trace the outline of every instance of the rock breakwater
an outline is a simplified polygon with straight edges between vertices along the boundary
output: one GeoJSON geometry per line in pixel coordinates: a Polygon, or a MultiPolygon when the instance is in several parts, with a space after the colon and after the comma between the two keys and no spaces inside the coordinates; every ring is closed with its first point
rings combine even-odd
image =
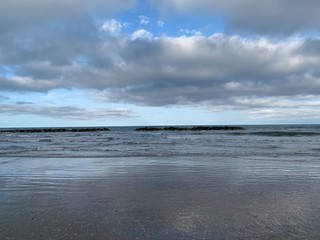
{"type": "Polygon", "coordinates": [[[35,128],[33,129],[1,129],[0,132],[22,133],[42,133],[63,132],[87,132],[106,131],[110,131],[110,129],[108,128],[35,128]]]}
{"type": "Polygon", "coordinates": [[[231,131],[240,130],[244,130],[246,129],[242,127],[232,126],[203,126],[185,127],[177,127],[171,126],[173,127],[160,127],[162,128],[156,127],[145,127],[134,129],[137,131],[231,131]]]}

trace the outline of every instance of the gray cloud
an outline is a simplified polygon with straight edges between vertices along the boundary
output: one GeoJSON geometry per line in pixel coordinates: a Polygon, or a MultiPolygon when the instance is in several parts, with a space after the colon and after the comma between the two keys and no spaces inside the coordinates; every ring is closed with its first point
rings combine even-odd
{"type": "Polygon", "coordinates": [[[266,39],[250,40],[237,37],[221,35],[215,35],[209,38],[203,37],[164,38],[151,41],[128,41],[121,49],[121,54],[123,65],[114,78],[117,85],[110,90],[106,89],[105,94],[109,100],[124,100],[141,104],[158,106],[180,104],[200,103],[207,101],[215,102],[237,96],[292,96],[302,94],[320,94],[320,84],[318,72],[319,66],[319,55],[304,52],[309,43],[302,40],[288,40],[273,42],[266,39]]]}
{"type": "MultiPolygon", "coordinates": [[[[120,22],[96,22],[83,17],[90,7],[76,10],[70,17],[78,21],[60,21],[68,19],[67,14],[57,12],[66,2],[49,2],[55,6],[48,16],[41,15],[35,1],[31,1],[30,9],[26,9],[26,15],[19,16],[19,10],[11,16],[3,14],[5,10],[1,6],[5,3],[0,0],[0,17],[9,24],[0,23],[0,27],[9,26],[10,30],[0,35],[0,87],[1,91],[36,92],[47,92],[54,89],[66,88],[95,89],[99,100],[111,102],[131,103],[146,106],[192,105],[213,106],[215,111],[226,109],[252,111],[250,115],[282,118],[294,116],[301,118],[309,113],[318,118],[316,101],[320,93],[320,38],[299,39],[287,38],[275,40],[264,38],[247,38],[234,35],[217,34],[207,37],[201,35],[186,37],[154,37],[146,31],[135,32],[134,36],[126,35],[120,31],[125,25],[120,22]],[[43,23],[34,25],[27,25],[41,18],[43,23]],[[301,96],[314,96],[302,100],[301,96]],[[30,19],[24,22],[28,12],[30,19]],[[295,108],[299,101],[304,103],[295,108]],[[283,104],[275,105],[277,101],[283,104]]],[[[318,27],[319,19],[313,21],[314,16],[312,8],[317,9],[318,2],[304,1],[305,7],[300,6],[300,2],[293,0],[288,5],[286,0],[261,2],[255,7],[256,2],[246,1],[238,8],[239,2],[231,1],[203,1],[198,2],[207,5],[206,9],[210,11],[217,6],[231,16],[228,28],[243,29],[255,32],[278,34],[290,33],[318,27]],[[293,12],[306,13],[303,19],[297,18],[293,12]],[[256,11],[247,11],[254,6],[256,11]],[[277,11],[272,10],[276,5],[277,11]]],[[[31,114],[64,118],[90,119],[114,116],[125,117],[134,115],[131,111],[119,110],[88,109],[73,107],[36,106],[38,104],[1,104],[0,111],[9,114],[31,114]]],[[[179,11],[187,12],[192,8],[196,9],[196,2],[190,1],[171,1],[179,11]]],[[[121,4],[97,0],[89,6],[96,7],[103,3],[105,7],[129,7],[134,1],[122,1],[121,4]]],[[[22,7],[22,3],[8,3],[13,7],[22,7]]],[[[0,96],[0,101],[5,102],[5,98],[0,96]]],[[[71,6],[78,3],[70,1],[71,6]]]]}
{"type": "Polygon", "coordinates": [[[35,103],[23,101],[17,101],[16,104],[19,105],[28,105],[33,104],[35,103]]]}
{"type": "Polygon", "coordinates": [[[226,20],[226,26],[227,30],[242,30],[255,33],[272,34],[289,34],[309,30],[320,30],[320,21],[319,16],[320,2],[315,0],[270,0],[266,1],[248,0],[190,0],[186,1],[174,0],[148,0],[151,2],[165,13],[173,9],[178,12],[192,15],[208,13],[209,16],[213,14],[226,20]]]}
{"type": "Polygon", "coordinates": [[[62,84],[58,78],[56,81],[51,79],[50,80],[44,79],[34,79],[30,77],[19,76],[17,77],[13,77],[9,79],[7,78],[0,78],[0,88],[3,90],[11,91],[34,92],[41,92],[48,91],[55,88],[63,87],[67,87],[66,85],[62,85],[62,84]]]}
{"type": "Polygon", "coordinates": [[[320,100],[318,96],[311,96],[297,96],[289,98],[281,97],[271,97],[262,99],[257,97],[253,98],[244,98],[234,99],[233,109],[236,105],[241,105],[246,111],[248,115],[253,120],[264,120],[268,119],[272,121],[294,119],[303,122],[311,120],[320,120],[320,114],[318,110],[320,106],[320,100]]]}
{"type": "Polygon", "coordinates": [[[320,55],[320,40],[319,38],[317,39],[307,39],[305,42],[303,50],[303,54],[309,54],[311,56],[315,56],[315,57],[320,55]]]}
{"type": "Polygon", "coordinates": [[[162,106],[180,104],[190,104],[208,102],[223,102],[233,97],[268,96],[320,95],[320,70],[319,39],[298,39],[270,40],[266,38],[244,38],[219,34],[208,37],[200,36],[176,37],[139,38],[133,40],[131,36],[119,35],[115,36],[103,31],[99,25],[86,22],[79,26],[67,26],[63,29],[55,27],[45,33],[35,29],[30,38],[25,38],[25,32],[16,35],[16,39],[10,43],[4,42],[0,46],[0,58],[3,64],[10,67],[15,74],[11,77],[3,73],[0,82],[0,89],[14,91],[47,91],[58,88],[88,88],[100,90],[100,96],[107,101],[125,102],[151,106],[162,106]]]}
{"type": "Polygon", "coordinates": [[[298,95],[294,96],[287,96],[267,97],[253,96],[249,97],[245,96],[237,97],[232,97],[224,101],[216,102],[215,104],[209,103],[205,105],[206,112],[213,112],[240,111],[246,115],[248,121],[251,121],[256,123],[263,122],[289,123],[291,121],[295,123],[304,123],[318,121],[320,120],[320,113],[318,110],[320,106],[320,97],[317,95],[298,95]]]}
{"type": "Polygon", "coordinates": [[[90,109],[68,106],[61,107],[55,106],[40,106],[33,104],[0,104],[0,112],[6,114],[23,115],[27,114],[36,115],[44,117],[62,118],[69,119],[85,120],[106,118],[113,117],[111,118],[118,117],[132,117],[136,114],[134,112],[128,109],[101,109],[103,108],[95,109],[90,109]]]}
{"type": "Polygon", "coordinates": [[[11,99],[10,98],[6,96],[0,95],[0,101],[3,101],[11,99]]]}
{"type": "Polygon", "coordinates": [[[34,0],[12,1],[0,0],[0,29],[3,31],[10,31],[18,29],[22,29],[30,25],[39,24],[45,24],[52,21],[78,19],[94,13],[95,14],[111,15],[115,11],[122,9],[133,7],[137,0],[123,0],[119,1],[105,0],[94,0],[90,1],[80,0],[58,0],[60,1],[50,0],[45,1],[39,0],[34,0]]]}

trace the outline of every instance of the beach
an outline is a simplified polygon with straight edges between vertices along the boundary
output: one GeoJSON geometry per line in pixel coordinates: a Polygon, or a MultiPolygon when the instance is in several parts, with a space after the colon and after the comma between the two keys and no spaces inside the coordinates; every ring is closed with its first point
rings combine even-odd
{"type": "Polygon", "coordinates": [[[129,129],[116,129],[106,133],[93,133],[89,134],[77,133],[39,133],[11,135],[7,133],[2,135],[0,165],[0,239],[7,239],[320,239],[320,166],[319,135],[314,134],[319,128],[280,129],[260,128],[255,127],[240,133],[222,132],[137,133],[129,129]]]}

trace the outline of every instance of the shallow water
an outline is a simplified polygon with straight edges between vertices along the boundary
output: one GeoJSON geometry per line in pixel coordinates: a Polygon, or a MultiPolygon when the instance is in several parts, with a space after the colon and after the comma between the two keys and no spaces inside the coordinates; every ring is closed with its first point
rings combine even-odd
{"type": "Polygon", "coordinates": [[[308,132],[316,133],[318,128],[275,129],[270,127],[254,127],[244,132],[198,133],[137,133],[129,129],[119,129],[106,133],[67,134],[61,133],[19,135],[11,134],[2,135],[0,146],[0,239],[320,239],[320,135],[304,134],[308,132]],[[299,131],[304,133],[290,135],[289,130],[299,131]],[[269,133],[280,130],[282,135],[269,133]]]}

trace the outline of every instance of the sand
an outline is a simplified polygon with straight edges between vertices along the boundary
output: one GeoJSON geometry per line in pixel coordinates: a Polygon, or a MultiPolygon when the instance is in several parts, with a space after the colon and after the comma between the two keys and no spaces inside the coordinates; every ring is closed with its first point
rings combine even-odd
{"type": "Polygon", "coordinates": [[[135,158],[97,158],[93,159],[69,158],[32,159],[24,158],[0,158],[0,239],[148,239],[320,239],[320,164],[316,161],[303,163],[292,161],[245,159],[222,159],[183,157],[178,158],[172,157],[135,158]]]}

